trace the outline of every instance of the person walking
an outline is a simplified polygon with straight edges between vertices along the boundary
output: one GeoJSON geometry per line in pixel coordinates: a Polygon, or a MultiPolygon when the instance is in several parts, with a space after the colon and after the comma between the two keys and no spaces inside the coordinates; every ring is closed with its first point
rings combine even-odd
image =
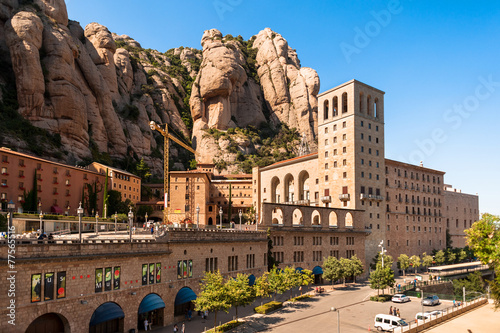
{"type": "Polygon", "coordinates": [[[397,317],[401,318],[400,311],[401,310],[397,309],[397,317]]]}
{"type": "Polygon", "coordinates": [[[185,323],[182,323],[181,332],[181,333],[185,333],[185,323]]]}
{"type": "Polygon", "coordinates": [[[393,316],[397,316],[397,310],[394,306],[393,311],[393,316]]]}
{"type": "Polygon", "coordinates": [[[178,332],[178,327],[176,323],[173,328],[173,332],[176,333],[178,332]]]}
{"type": "Polygon", "coordinates": [[[392,315],[393,313],[393,308],[391,304],[389,314],[392,315]]]}
{"type": "Polygon", "coordinates": [[[144,320],[144,326],[146,332],[148,330],[148,326],[149,324],[147,318],[144,320]]]}

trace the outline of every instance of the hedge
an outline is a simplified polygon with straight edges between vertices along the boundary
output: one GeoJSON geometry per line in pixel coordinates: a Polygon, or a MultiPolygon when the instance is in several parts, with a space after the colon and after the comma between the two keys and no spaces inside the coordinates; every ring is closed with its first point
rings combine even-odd
{"type": "Polygon", "coordinates": [[[271,302],[264,304],[253,309],[257,313],[263,314],[266,314],[282,307],[283,303],[282,302],[272,301],[271,302]]]}

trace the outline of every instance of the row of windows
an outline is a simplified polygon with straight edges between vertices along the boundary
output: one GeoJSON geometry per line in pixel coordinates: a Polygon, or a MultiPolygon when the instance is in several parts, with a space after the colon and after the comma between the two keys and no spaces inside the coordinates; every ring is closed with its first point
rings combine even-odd
{"type": "Polygon", "coordinates": [[[323,251],[313,251],[313,261],[323,261],[322,252],[323,251]]]}
{"type": "MultiPolygon", "coordinates": [[[[8,168],[6,167],[2,167],[1,170],[1,175],[7,176],[9,175],[8,168]]],[[[25,178],[25,170],[18,170],[18,177],[21,178],[25,178]]],[[[37,175],[37,180],[43,181],[42,180],[42,176],[39,172],[37,175]]],[[[53,183],[57,183],[58,182],[58,178],[56,177],[53,178],[53,183]]],[[[67,170],[66,175],[66,177],[71,177],[69,170],[67,170]]],[[[83,177],[84,180],[87,180],[88,178],[87,174],[84,174],[83,177]]],[[[69,179],[65,180],[66,184],[69,184],[69,179]]],[[[56,174],[59,172],[53,172],[56,174]]]]}
{"type": "Polygon", "coordinates": [[[229,272],[238,270],[238,256],[228,256],[228,270],[229,272]]]}
{"type": "MultiPolygon", "coordinates": [[[[404,169],[402,174],[401,169],[394,168],[394,172],[400,177],[408,178],[408,171],[404,169]]],[[[413,179],[420,180],[419,177],[419,173],[411,171],[409,174],[410,174],[410,178],[413,179]]],[[[425,181],[430,182],[430,175],[427,175],[423,173],[422,172],[421,177],[422,181],[425,181]]],[[[435,183],[440,184],[441,182],[440,177],[438,176],[432,176],[432,183],[435,183]]],[[[387,166],[386,168],[386,174],[390,173],[388,172],[389,168],[387,166]]]]}
{"type": "MultiPolygon", "coordinates": [[[[364,146],[361,146],[360,150],[363,154],[365,151],[364,146]]],[[[368,148],[368,154],[372,154],[372,148],[368,148]]],[[[380,154],[378,148],[375,152],[376,156],[380,156],[378,155],[380,154]]]]}
{"type": "MultiPolygon", "coordinates": [[[[330,102],[327,98],[323,103],[323,117],[325,120],[329,118],[330,114],[330,105],[332,111],[330,116],[335,117],[339,115],[339,111],[340,109],[342,114],[349,112],[348,111],[348,93],[344,92],[341,96],[341,106],[339,110],[339,96],[334,96],[330,102]]],[[[378,108],[379,102],[378,98],[372,99],[371,95],[368,95],[365,99],[362,92],[360,92],[359,97],[359,112],[363,114],[365,113],[369,116],[374,116],[372,117],[378,118],[379,112],[378,108]]]]}
{"type": "MultiPolygon", "coordinates": [[[[273,236],[273,246],[283,246],[284,244],[284,240],[282,236],[273,236]]],[[[304,236],[294,236],[294,246],[303,246],[304,244],[304,236]]],[[[312,239],[312,245],[315,246],[322,245],[322,237],[320,236],[313,236],[312,239]]],[[[334,236],[330,237],[330,245],[339,245],[339,237],[337,236],[334,236]]],[[[354,245],[354,237],[350,236],[351,237],[346,237],[346,245],[354,245]]]]}
{"type": "Polygon", "coordinates": [[[282,236],[273,236],[273,246],[278,246],[283,245],[284,241],[284,237],[282,236]]]}
{"type": "MultiPolygon", "coordinates": [[[[423,240],[417,240],[418,246],[422,246],[424,242],[423,240]]],[[[410,240],[406,240],[406,246],[410,246],[410,240]]],[[[391,246],[390,241],[391,240],[387,240],[387,246],[389,247],[391,246]]],[[[432,246],[432,240],[428,240],[428,245],[431,246],[432,246]]],[[[439,240],[439,246],[443,245],[442,244],[442,240],[439,240]]],[[[396,242],[396,246],[399,246],[399,242],[396,242]]]]}
{"type": "Polygon", "coordinates": [[[313,244],[314,245],[322,245],[322,237],[314,236],[313,238],[312,236],[313,244]]]}
{"type": "Polygon", "coordinates": [[[247,254],[246,257],[246,268],[248,269],[255,268],[255,254],[247,254]]]}
{"type": "MultiPolygon", "coordinates": [[[[394,180],[394,185],[398,188],[402,188],[406,190],[411,190],[420,191],[420,189],[419,184],[414,185],[412,182],[410,187],[407,182],[405,182],[403,187],[400,180],[394,180]]],[[[423,183],[422,186],[422,192],[426,192],[431,193],[431,190],[430,185],[427,185],[427,188],[423,183]]],[[[432,193],[436,194],[441,194],[441,191],[439,187],[433,186],[433,188],[432,193]]],[[[386,180],[386,186],[389,186],[389,181],[387,177],[386,180]]]]}

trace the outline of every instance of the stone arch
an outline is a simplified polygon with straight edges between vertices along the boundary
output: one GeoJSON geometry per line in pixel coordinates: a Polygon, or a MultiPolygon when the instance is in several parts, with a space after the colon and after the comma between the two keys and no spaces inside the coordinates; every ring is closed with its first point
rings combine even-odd
{"type": "Polygon", "coordinates": [[[277,207],[275,207],[272,212],[272,224],[281,225],[283,224],[283,212],[281,208],[277,207]]]}
{"type": "Polygon", "coordinates": [[[276,176],[274,176],[271,181],[271,202],[276,203],[280,203],[280,198],[281,200],[280,193],[280,179],[276,176]]]}
{"type": "Polygon", "coordinates": [[[52,313],[47,313],[40,316],[31,322],[26,331],[26,333],[36,333],[41,332],[39,333],[60,332],[70,332],[70,326],[68,321],[62,314],[56,313],[50,312],[52,313]]]}
{"type": "Polygon", "coordinates": [[[345,227],[352,228],[353,226],[353,218],[351,212],[348,212],[345,217],[345,227]]]}
{"type": "Polygon", "coordinates": [[[198,297],[191,288],[187,287],[182,287],[177,293],[174,302],[174,316],[185,315],[189,309],[193,310],[194,308],[192,301],[193,301],[198,297]]]}
{"type": "Polygon", "coordinates": [[[318,210],[314,210],[312,214],[311,215],[311,221],[312,225],[321,225],[321,216],[318,210]]]}
{"type": "Polygon", "coordinates": [[[89,333],[104,332],[104,331],[115,332],[123,332],[125,315],[123,310],[120,305],[114,302],[105,302],[95,309],[90,320],[89,325],[89,333]]]}
{"type": "Polygon", "coordinates": [[[287,174],[284,178],[284,184],[285,194],[284,192],[285,197],[284,198],[285,202],[293,202],[295,198],[294,193],[294,179],[293,175],[289,174],[287,174]]]}
{"type": "Polygon", "coordinates": [[[379,102],[378,98],[375,98],[374,102],[373,111],[373,116],[376,118],[378,118],[379,112],[378,113],[379,102]]]}
{"type": "Polygon", "coordinates": [[[338,116],[338,97],[336,96],[334,96],[332,102],[332,113],[333,117],[338,116]]]}
{"type": "Polygon", "coordinates": [[[372,110],[371,103],[371,97],[369,94],[367,97],[367,106],[366,104],[367,115],[371,115],[372,110]]]}
{"type": "Polygon", "coordinates": [[[326,100],[324,102],[323,108],[324,114],[324,118],[325,120],[328,119],[329,109],[329,102],[330,101],[326,100]]]}
{"type": "Polygon", "coordinates": [[[308,171],[304,170],[303,170],[299,173],[298,180],[299,184],[298,189],[298,200],[310,200],[310,189],[309,185],[310,183],[310,179],[308,171]]]}
{"type": "Polygon", "coordinates": [[[162,298],[158,294],[154,293],[150,293],[144,297],[139,305],[137,315],[138,313],[137,322],[138,327],[144,327],[143,324],[145,319],[148,318],[148,321],[152,321],[152,325],[157,327],[160,326],[164,326],[165,309],[166,305],[162,298]]]}
{"type": "Polygon", "coordinates": [[[295,226],[303,225],[303,215],[302,211],[298,208],[297,208],[293,211],[292,216],[292,225],[295,226]]]}
{"type": "Polygon", "coordinates": [[[208,225],[213,225],[213,219],[214,218],[210,217],[208,219],[208,225]]]}
{"type": "Polygon", "coordinates": [[[329,215],[329,227],[335,228],[338,227],[338,218],[336,212],[332,211],[329,215]]]}
{"type": "Polygon", "coordinates": [[[347,92],[344,92],[342,95],[342,113],[347,113],[348,111],[348,96],[347,92]]]}

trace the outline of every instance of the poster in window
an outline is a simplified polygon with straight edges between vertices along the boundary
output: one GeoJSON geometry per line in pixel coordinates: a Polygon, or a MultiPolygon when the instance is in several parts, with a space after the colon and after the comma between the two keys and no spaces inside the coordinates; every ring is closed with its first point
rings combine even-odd
{"type": "Polygon", "coordinates": [[[188,274],[188,264],[187,260],[184,260],[183,263],[183,278],[187,278],[188,274]]]}
{"type": "Polygon", "coordinates": [[[152,263],[150,264],[149,265],[149,284],[154,284],[155,282],[155,265],[156,264],[152,263]]]}
{"type": "Polygon", "coordinates": [[[114,267],[114,272],[113,289],[115,290],[119,290],[120,288],[120,278],[121,268],[119,267],[114,267]]]}
{"type": "Polygon", "coordinates": [[[103,286],[103,269],[101,268],[99,268],[95,270],[95,293],[102,292],[103,286]]]}
{"type": "Polygon", "coordinates": [[[57,299],[61,299],[66,297],[66,272],[58,272],[57,275],[57,299]]]}
{"type": "Polygon", "coordinates": [[[142,285],[147,285],[148,281],[148,264],[143,264],[142,267],[142,285]]]}
{"type": "Polygon", "coordinates": [[[106,269],[105,267],[105,272],[104,287],[105,291],[110,291],[112,288],[112,269],[111,267],[107,267],[106,269]]]}
{"type": "Polygon", "coordinates": [[[55,299],[54,298],[54,274],[53,272],[51,273],[45,273],[44,276],[44,300],[46,301],[55,299]]]}
{"type": "Polygon", "coordinates": [[[40,302],[41,300],[41,274],[33,274],[31,277],[31,302],[40,302]]]}
{"type": "Polygon", "coordinates": [[[178,279],[182,279],[182,273],[183,261],[178,261],[177,268],[177,277],[178,279]]]}
{"type": "Polygon", "coordinates": [[[156,283],[160,283],[161,281],[161,263],[156,263],[156,283]]]}
{"type": "Polygon", "coordinates": [[[193,262],[194,261],[190,260],[188,262],[188,276],[190,279],[193,275],[193,262]]]}

